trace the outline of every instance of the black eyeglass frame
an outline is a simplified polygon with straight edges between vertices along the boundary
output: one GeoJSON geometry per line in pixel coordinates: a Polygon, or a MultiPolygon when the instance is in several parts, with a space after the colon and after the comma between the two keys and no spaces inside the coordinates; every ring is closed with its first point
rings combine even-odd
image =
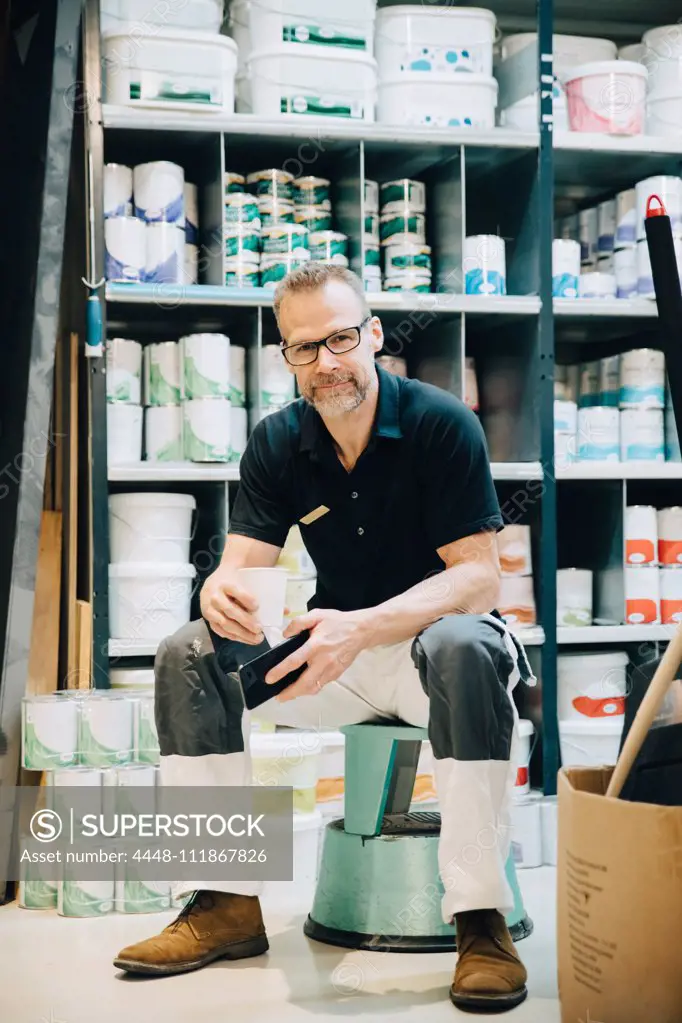
{"type": "Polygon", "coordinates": [[[304,341],[291,344],[282,347],[282,353],[287,362],[293,366],[297,366],[310,365],[317,361],[320,347],[325,346],[331,351],[328,347],[328,341],[335,336],[351,330],[357,330],[358,334],[358,338],[357,343],[340,353],[331,353],[342,355],[354,350],[360,345],[361,339],[361,332],[365,325],[373,318],[370,314],[359,325],[355,325],[345,328],[339,328],[323,339],[315,341],[304,341]],[[304,345],[311,345],[315,346],[315,355],[313,359],[305,363],[292,363],[286,353],[290,350],[304,345]]]}

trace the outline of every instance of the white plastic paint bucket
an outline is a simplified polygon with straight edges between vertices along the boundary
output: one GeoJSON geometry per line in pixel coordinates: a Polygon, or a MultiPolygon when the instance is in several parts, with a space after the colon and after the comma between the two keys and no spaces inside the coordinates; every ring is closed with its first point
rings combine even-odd
{"type": "Polygon", "coordinates": [[[293,201],[293,188],[294,174],[279,168],[267,168],[249,173],[246,178],[246,188],[248,192],[258,196],[268,196],[289,201],[293,201]]]}
{"type": "Polygon", "coordinates": [[[139,342],[121,338],[113,338],[106,341],[106,389],[108,402],[139,405],[141,400],[141,377],[142,347],[139,342]]]}
{"type": "Polygon", "coordinates": [[[624,352],[621,358],[620,404],[621,408],[639,408],[646,407],[663,409],[665,402],[665,357],[663,352],[657,349],[643,348],[624,352]]]}
{"type": "Polygon", "coordinates": [[[632,244],[629,248],[615,249],[613,260],[614,275],[616,280],[616,298],[621,299],[627,299],[635,297],[638,293],[637,250],[632,244]]]}
{"type": "Polygon", "coordinates": [[[243,407],[246,401],[245,348],[239,345],[231,344],[229,353],[230,365],[229,380],[230,378],[230,401],[232,405],[243,407]]]}
{"type": "Polygon", "coordinates": [[[661,624],[679,624],[682,620],[682,566],[661,568],[660,574],[661,624]]]}
{"type": "Polygon", "coordinates": [[[532,749],[532,738],[535,730],[532,722],[527,719],[520,719],[518,723],[518,733],[517,756],[516,762],[517,772],[513,795],[517,798],[527,794],[530,790],[530,781],[529,768],[532,749]]]}
{"type": "Polygon", "coordinates": [[[98,692],[90,692],[80,705],[79,728],[79,760],[84,766],[101,767],[108,767],[131,762],[133,755],[133,701],[124,694],[102,694],[98,692]]]}
{"type": "Polygon", "coordinates": [[[229,398],[230,338],[223,334],[202,333],[187,335],[180,338],[181,386],[183,399],[191,399],[215,397],[229,398]]]}
{"type": "Polygon", "coordinates": [[[247,412],[245,408],[232,405],[230,407],[230,444],[229,461],[238,461],[244,453],[246,447],[248,434],[248,427],[247,412]]]}
{"type": "Polygon", "coordinates": [[[159,342],[146,345],[144,351],[144,395],[145,405],[152,406],[179,405],[181,398],[180,348],[177,342],[159,342]]]}
{"type": "Polygon", "coordinates": [[[552,245],[552,292],[554,297],[576,298],[578,291],[578,279],[580,275],[580,266],[581,250],[579,241],[567,239],[554,239],[552,245]]]}
{"type": "Polygon", "coordinates": [[[147,223],[145,230],[145,282],[156,284],[166,283],[181,284],[185,282],[185,232],[183,227],[170,223],[158,222],[156,223],[147,223]]]}
{"type": "Polygon", "coordinates": [[[651,95],[673,90],[679,92],[682,81],[682,28],[679,24],[660,26],[646,32],[642,38],[642,61],[649,70],[649,90],[651,95]]]}
{"type": "Polygon", "coordinates": [[[143,408],[138,405],[117,404],[107,403],[107,462],[109,466],[135,463],[141,461],[142,451],[142,440],[143,408]]]}
{"type": "Polygon", "coordinates": [[[616,226],[616,203],[615,199],[606,200],[599,204],[597,208],[598,214],[598,231],[597,250],[599,256],[613,252],[616,226]]]}
{"type": "Polygon", "coordinates": [[[578,283],[578,295],[581,298],[592,299],[600,299],[615,298],[617,289],[615,274],[598,271],[594,272],[583,272],[580,277],[578,283]]]}
{"type": "Polygon", "coordinates": [[[615,765],[618,757],[623,726],[624,716],[620,715],[616,718],[605,720],[559,720],[559,731],[562,767],[593,767],[615,765]]]}
{"type": "Polygon", "coordinates": [[[135,697],[134,712],[134,739],[135,759],[141,763],[151,765],[159,764],[159,743],[155,717],[155,699],[153,691],[149,693],[140,693],[135,697]]]}
{"type": "Polygon", "coordinates": [[[106,66],[106,95],[108,103],[150,107],[155,109],[200,110],[223,112],[230,115],[234,110],[234,84],[237,67],[237,46],[233,40],[218,33],[198,32],[193,24],[191,34],[184,30],[166,28],[142,35],[122,30],[104,36],[102,47],[106,66]]]}
{"type": "Polygon", "coordinates": [[[608,406],[618,407],[619,403],[620,385],[620,355],[613,355],[599,360],[599,400],[601,405],[608,406]]]}
{"type": "Polygon", "coordinates": [[[505,243],[501,237],[492,235],[476,235],[465,238],[463,264],[466,294],[501,295],[506,294],[506,266],[505,243]]]}
{"type": "Polygon", "coordinates": [[[415,212],[425,213],[426,207],[426,190],[424,182],[407,178],[403,178],[381,183],[380,188],[380,201],[382,213],[405,209],[415,212]]]}
{"type": "Polygon", "coordinates": [[[576,402],[571,400],[554,400],[554,427],[555,431],[576,435],[577,427],[578,407],[576,402]]]}
{"type": "Polygon", "coordinates": [[[588,626],[592,624],[593,597],[593,574],[591,570],[574,568],[566,568],[557,571],[557,627],[571,627],[588,626]]]}
{"type": "Polygon", "coordinates": [[[659,560],[662,565],[669,566],[682,565],[682,506],[664,508],[657,512],[658,544],[659,560]]]}
{"type": "Polygon", "coordinates": [[[154,161],[135,166],[133,174],[135,215],[147,223],[160,222],[175,224],[184,228],[185,224],[184,183],[184,170],[180,165],[167,161],[154,161]]]}
{"type": "Polygon", "coordinates": [[[134,30],[140,37],[146,28],[148,34],[153,34],[150,27],[191,29],[195,31],[219,33],[223,14],[223,0],[191,0],[191,4],[184,0],[160,3],[156,0],[102,0],[100,19],[101,32],[104,33],[126,24],[129,31],[134,30]],[[130,22],[139,23],[133,26],[130,22]]]}
{"type": "Polygon", "coordinates": [[[248,60],[252,113],[276,119],[285,116],[298,118],[307,116],[360,120],[373,123],[376,103],[376,62],[372,56],[338,47],[329,47],[318,45],[302,47],[294,43],[285,42],[269,49],[259,49],[251,53],[248,60]]]}
{"type": "Polygon", "coordinates": [[[637,239],[637,209],[636,190],[632,188],[621,192],[616,195],[616,230],[614,242],[616,252],[620,247],[633,245],[637,239]]]}
{"type": "Polygon", "coordinates": [[[103,192],[104,218],[115,217],[133,216],[133,172],[131,167],[113,163],[109,163],[104,165],[103,192]]]}
{"type": "Polygon", "coordinates": [[[295,388],[295,380],[292,374],[288,371],[286,362],[279,345],[264,345],[260,350],[260,404],[264,406],[273,405],[283,405],[294,398],[295,388]]]}
{"type": "Polygon", "coordinates": [[[185,401],[183,405],[184,418],[183,425],[183,448],[186,459],[197,462],[228,462],[230,453],[230,401],[225,398],[207,398],[185,401]]]}
{"type": "Polygon", "coordinates": [[[192,285],[198,283],[198,267],[199,251],[196,245],[185,243],[184,250],[184,274],[183,283],[192,285]]]}
{"type": "Polygon", "coordinates": [[[109,603],[111,636],[116,639],[147,640],[159,641],[174,632],[189,621],[191,596],[197,568],[188,563],[164,564],[153,562],[127,562],[109,565],[109,603]]]}
{"type": "Polygon", "coordinates": [[[323,47],[333,53],[338,50],[374,54],[375,0],[328,0],[323,6],[316,0],[255,0],[249,4],[237,1],[232,6],[231,17],[232,23],[239,22],[237,34],[242,31],[241,40],[247,43],[247,48],[275,48],[286,40],[303,52],[314,46],[323,47]],[[248,30],[244,39],[242,25],[248,30]]]}
{"type": "Polygon", "coordinates": [[[261,263],[260,286],[270,289],[274,289],[279,281],[283,279],[290,272],[309,261],[310,257],[309,251],[305,249],[296,249],[290,253],[270,254],[263,256],[261,263]]]}
{"type": "Polygon", "coordinates": [[[415,4],[384,7],[376,12],[376,55],[382,77],[408,72],[420,73],[426,77],[464,73],[492,74],[493,53],[496,19],[491,11],[478,8],[457,8],[448,5],[430,6],[415,4]]]}
{"type": "Polygon", "coordinates": [[[627,689],[627,667],[630,659],[624,651],[604,653],[576,653],[560,654],[557,660],[558,684],[558,712],[561,720],[602,719],[624,714],[627,689]]]}
{"type": "Polygon", "coordinates": [[[582,460],[611,461],[619,461],[620,455],[620,416],[618,408],[598,406],[592,406],[578,409],[578,457],[582,460]]]}
{"type": "Polygon", "coordinates": [[[443,74],[426,74],[416,71],[400,73],[394,77],[384,78],[379,81],[377,116],[381,123],[397,125],[427,125],[434,128],[453,127],[489,129],[494,127],[499,83],[492,76],[480,74],[447,75],[443,74]]]}
{"type": "Polygon", "coordinates": [[[626,408],[621,411],[621,461],[658,462],[665,461],[664,409],[648,408],[626,408]]]}
{"type": "Polygon", "coordinates": [[[79,710],[77,702],[63,694],[56,693],[42,696],[30,696],[22,698],[22,766],[28,770],[47,770],[77,764],[78,736],[78,718],[79,710]]]}
{"type": "Polygon", "coordinates": [[[625,543],[626,548],[625,559],[626,564],[633,565],[651,565],[656,564],[658,555],[658,536],[657,511],[655,506],[633,505],[626,507],[624,523],[625,543]]]}
{"type": "Polygon", "coordinates": [[[300,911],[301,907],[312,906],[315,893],[321,840],[323,836],[323,819],[319,811],[303,814],[295,814],[293,820],[293,881],[265,881],[262,898],[266,910],[275,912],[279,909],[300,911]]]}
{"type": "Polygon", "coordinates": [[[292,786],[294,813],[310,813],[315,810],[319,763],[321,747],[319,734],[312,732],[289,730],[285,732],[269,733],[252,733],[250,741],[253,785],[270,786],[292,786]]]}
{"type": "Polygon", "coordinates": [[[520,628],[536,624],[537,619],[532,577],[526,576],[522,577],[502,577],[500,585],[500,594],[498,606],[499,612],[507,621],[510,626],[520,628]]]}
{"type": "Polygon", "coordinates": [[[269,225],[263,228],[261,234],[262,253],[286,253],[291,252],[298,248],[306,249],[310,247],[308,243],[309,232],[307,227],[302,224],[296,224],[281,223],[274,225],[269,225]]]}
{"type": "Polygon", "coordinates": [[[655,567],[626,565],[624,571],[625,597],[625,615],[627,624],[644,625],[660,623],[660,588],[659,569],[655,567]]]}
{"type": "Polygon", "coordinates": [[[581,364],[579,383],[579,404],[580,408],[600,405],[600,392],[601,384],[600,380],[601,372],[600,362],[596,360],[581,364]]]}
{"type": "Polygon", "coordinates": [[[104,228],[105,238],[105,277],[112,282],[137,283],[144,281],[146,253],[146,244],[145,223],[136,217],[108,217],[105,222],[104,228]]]}
{"type": "MultiPolygon", "coordinates": [[[[667,137],[673,137],[682,135],[682,82],[680,82],[674,90],[657,91],[649,96],[647,102],[647,129],[649,134],[667,137]]],[[[682,63],[674,66],[682,80],[682,63]]]]}
{"type": "Polygon", "coordinates": [[[431,272],[431,247],[425,244],[407,242],[400,244],[390,244],[385,247],[384,260],[384,265],[387,276],[395,272],[410,271],[414,270],[418,271],[423,270],[431,272]]]}
{"type": "Polygon", "coordinates": [[[187,494],[148,492],[111,494],[109,499],[110,557],[112,563],[131,561],[141,561],[161,563],[189,562],[190,543],[193,533],[192,525],[196,504],[195,496],[187,494]]]}
{"type": "Polygon", "coordinates": [[[678,176],[668,175],[656,175],[637,182],[635,187],[636,199],[636,235],[637,241],[645,239],[645,223],[648,200],[654,194],[660,198],[671,221],[671,226],[674,232],[682,227],[682,181],[678,176]]]}
{"type": "Polygon", "coordinates": [[[636,135],[644,132],[646,87],[648,75],[647,69],[638,63],[614,60],[580,64],[562,77],[567,97],[570,129],[579,132],[590,132],[620,135],[636,135]]]}
{"type": "Polygon", "coordinates": [[[591,208],[579,211],[578,216],[578,223],[579,239],[581,247],[581,266],[595,266],[597,255],[598,227],[598,215],[596,206],[591,208]]]}
{"type": "Polygon", "coordinates": [[[144,414],[144,456],[147,461],[154,462],[171,462],[182,461],[184,457],[183,436],[183,414],[181,405],[167,405],[169,406],[147,407],[144,414]]]}

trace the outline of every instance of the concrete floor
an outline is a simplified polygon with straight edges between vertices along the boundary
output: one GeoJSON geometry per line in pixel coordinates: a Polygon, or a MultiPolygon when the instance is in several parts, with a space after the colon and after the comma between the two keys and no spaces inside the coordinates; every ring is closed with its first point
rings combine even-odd
{"type": "Polygon", "coordinates": [[[32,912],[19,909],[15,903],[0,907],[0,1019],[5,1023],[300,1023],[324,1023],[353,1019],[413,1023],[446,1023],[455,1019],[509,1019],[517,1023],[560,1023],[556,978],[555,903],[555,869],[546,867],[518,872],[525,905],[536,926],[533,935],[518,945],[529,972],[529,999],[506,1016],[471,1016],[457,1011],[448,1000],[447,992],[454,966],[454,954],[427,955],[350,952],[308,940],[302,933],[304,915],[274,918],[263,904],[270,943],[269,954],[241,963],[218,962],[201,971],[182,976],[159,979],[129,978],[113,969],[110,961],[122,946],[158,932],[175,914],[130,917],[121,915],[82,920],[60,918],[54,911],[32,912]]]}

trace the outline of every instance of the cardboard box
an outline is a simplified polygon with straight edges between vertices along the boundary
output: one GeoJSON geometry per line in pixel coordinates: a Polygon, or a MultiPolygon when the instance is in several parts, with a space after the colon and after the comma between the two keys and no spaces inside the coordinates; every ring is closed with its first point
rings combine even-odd
{"type": "Polygon", "coordinates": [[[682,807],[668,807],[604,798],[613,768],[571,768],[559,772],[558,937],[559,981],[562,1023],[682,1023],[682,807]]]}

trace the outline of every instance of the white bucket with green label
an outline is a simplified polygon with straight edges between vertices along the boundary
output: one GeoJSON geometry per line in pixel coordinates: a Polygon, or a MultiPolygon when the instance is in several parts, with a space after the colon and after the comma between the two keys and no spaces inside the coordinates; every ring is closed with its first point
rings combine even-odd
{"type": "Polygon", "coordinates": [[[310,252],[306,249],[297,249],[289,253],[263,255],[261,263],[260,283],[262,287],[274,289],[279,281],[283,279],[286,275],[310,260],[310,252]]]}
{"type": "Polygon", "coordinates": [[[379,217],[378,213],[366,213],[364,220],[364,231],[365,237],[370,237],[376,240],[377,245],[379,242],[380,235],[379,224],[379,217]]]}
{"type": "Polygon", "coordinates": [[[260,350],[260,406],[283,405],[294,399],[295,394],[295,378],[287,368],[287,364],[279,345],[264,345],[260,350]]]}
{"type": "Polygon", "coordinates": [[[58,895],[58,882],[51,873],[55,867],[48,864],[32,863],[25,861],[20,861],[20,875],[17,902],[22,909],[38,910],[53,909],[57,907],[58,895]]]}
{"type": "Polygon", "coordinates": [[[344,265],[342,260],[338,260],[337,257],[342,257],[347,260],[348,252],[348,236],[340,232],[332,231],[310,232],[309,243],[311,260],[319,261],[338,262],[344,265]]]}
{"type": "Polygon", "coordinates": [[[381,214],[380,219],[380,236],[382,246],[407,241],[424,244],[426,239],[425,218],[423,213],[416,213],[403,209],[381,214]]]}
{"type": "Polygon", "coordinates": [[[398,272],[384,278],[384,291],[389,292],[401,291],[421,293],[429,293],[431,290],[431,274],[426,272],[421,274],[419,271],[407,271],[405,272],[398,272]]]}
{"type": "Polygon", "coordinates": [[[261,244],[261,233],[248,224],[231,224],[224,227],[225,248],[225,255],[227,259],[237,258],[246,263],[258,264],[261,244]]]}
{"type": "Polygon", "coordinates": [[[261,226],[258,204],[255,196],[242,192],[232,192],[224,197],[224,221],[226,225],[241,224],[248,224],[255,230],[259,231],[261,226]]]}
{"type": "Polygon", "coordinates": [[[117,694],[105,695],[93,692],[82,701],[79,722],[79,747],[80,763],[88,766],[107,767],[130,762],[133,756],[133,701],[126,696],[117,694]]]}
{"type": "Polygon", "coordinates": [[[58,883],[58,899],[57,908],[60,916],[75,918],[100,917],[114,911],[114,865],[99,865],[99,869],[111,874],[110,879],[94,881],[83,881],[78,879],[78,873],[83,871],[83,866],[77,863],[65,865],[63,878],[58,883]]]}
{"type": "Polygon", "coordinates": [[[246,185],[247,191],[257,196],[268,195],[288,200],[292,200],[294,175],[289,172],[275,168],[269,168],[249,173],[246,178],[246,185]]]}
{"type": "Polygon", "coordinates": [[[310,206],[318,205],[322,203],[330,203],[330,183],[329,179],[309,175],[295,179],[293,183],[293,198],[295,203],[299,205],[310,206]]]}
{"type": "Polygon", "coordinates": [[[134,863],[121,863],[118,868],[115,889],[115,909],[117,913],[134,914],[154,913],[162,912],[171,908],[171,895],[170,882],[155,882],[145,879],[143,880],[136,876],[139,872],[138,865],[134,863]]]}
{"type": "Polygon", "coordinates": [[[282,223],[265,227],[262,230],[261,240],[263,253],[271,254],[288,253],[298,249],[307,249],[309,232],[305,225],[299,224],[282,223]]]}
{"type": "Polygon", "coordinates": [[[48,770],[61,766],[77,764],[79,707],[77,701],[61,694],[24,697],[22,701],[22,766],[28,770],[48,770]]]}
{"type": "Polygon", "coordinates": [[[135,758],[142,764],[155,765],[159,763],[160,756],[158,734],[156,728],[154,694],[140,694],[135,703],[134,726],[135,758]]]}
{"type": "Polygon", "coordinates": [[[145,409],[145,457],[147,461],[156,462],[174,462],[183,460],[182,421],[182,405],[167,406],[149,407],[145,409]]]}
{"type": "Polygon", "coordinates": [[[106,389],[108,402],[139,405],[141,400],[141,380],[142,346],[139,342],[121,338],[108,339],[106,346],[106,389]]]}
{"type": "Polygon", "coordinates": [[[406,207],[413,212],[425,212],[426,206],[426,192],[424,182],[409,179],[400,179],[388,182],[380,184],[380,201],[382,214],[406,207]]]}
{"type": "Polygon", "coordinates": [[[372,237],[366,235],[364,238],[364,267],[380,267],[380,247],[379,242],[372,237]]]}
{"type": "Polygon", "coordinates": [[[230,415],[230,461],[239,461],[246,448],[248,432],[247,423],[247,412],[245,408],[232,405],[230,415]]]}
{"type": "Polygon", "coordinates": [[[250,52],[246,65],[250,84],[252,112],[261,116],[277,119],[284,115],[298,119],[327,117],[344,120],[374,122],[377,94],[377,65],[370,51],[357,51],[339,46],[313,45],[302,46],[294,42],[282,42],[271,48],[266,48],[261,36],[257,35],[259,49],[250,52]]]}
{"type": "Polygon", "coordinates": [[[226,335],[205,333],[188,335],[180,338],[181,360],[181,383],[183,400],[210,397],[229,397],[230,341],[226,335]]]}
{"type": "Polygon", "coordinates": [[[233,171],[226,171],[224,174],[224,192],[225,196],[236,193],[241,193],[245,191],[245,176],[233,171]]]}
{"type": "Polygon", "coordinates": [[[230,392],[229,396],[231,405],[236,406],[243,407],[246,402],[245,348],[231,343],[229,356],[230,358],[230,392]]]}
{"type": "Polygon", "coordinates": [[[145,405],[154,406],[179,405],[181,399],[180,376],[180,350],[177,342],[161,342],[147,345],[144,352],[145,386],[145,405]]]}
{"type": "Polygon", "coordinates": [[[269,195],[262,195],[257,198],[259,212],[262,228],[275,224],[288,223],[294,223],[294,206],[293,201],[269,195]]]}
{"type": "Polygon", "coordinates": [[[184,404],[184,443],[185,457],[194,462],[225,462],[229,461],[230,443],[230,401],[226,398],[207,398],[203,399],[188,400],[184,404]]]}
{"type": "Polygon", "coordinates": [[[296,205],[294,212],[294,217],[295,223],[304,226],[311,232],[331,229],[332,217],[331,209],[321,205],[307,206],[302,206],[296,205]]]}
{"type": "Polygon", "coordinates": [[[385,249],[385,271],[388,276],[396,272],[414,270],[431,272],[431,247],[424,244],[409,242],[395,244],[388,244],[385,249]]]}
{"type": "Polygon", "coordinates": [[[244,259],[240,256],[225,260],[225,283],[226,287],[245,288],[259,287],[260,281],[259,261],[260,255],[254,263],[250,254],[244,259]]]}
{"type": "Polygon", "coordinates": [[[369,293],[380,293],[382,290],[382,284],[381,271],[379,266],[369,265],[365,265],[363,272],[363,278],[364,290],[369,293]]]}
{"type": "Polygon", "coordinates": [[[325,47],[328,51],[347,50],[360,51],[370,54],[374,51],[375,0],[328,0],[323,4],[316,0],[260,0],[255,3],[246,3],[242,0],[234,0],[230,11],[232,31],[247,45],[247,51],[255,45],[275,47],[283,41],[293,43],[303,52],[311,46],[325,47]],[[247,37],[235,31],[235,27],[248,32],[247,37]]]}

